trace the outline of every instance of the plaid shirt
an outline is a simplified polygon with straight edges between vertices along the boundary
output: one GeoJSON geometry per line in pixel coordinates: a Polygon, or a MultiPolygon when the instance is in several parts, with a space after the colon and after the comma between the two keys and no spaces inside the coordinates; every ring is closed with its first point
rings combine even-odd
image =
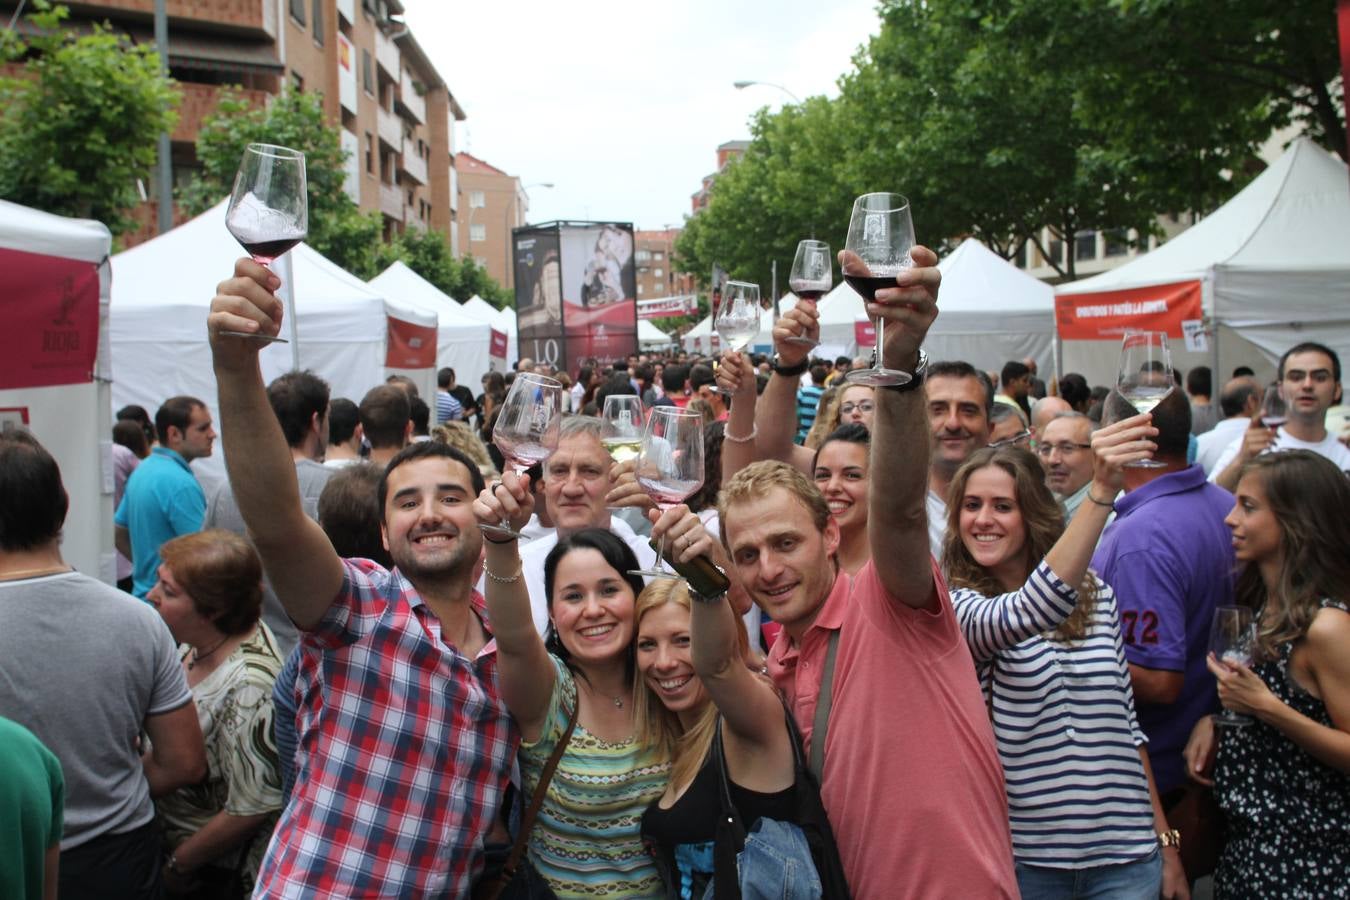
{"type": "MultiPolygon", "coordinates": [[[[295,791],[274,832],[255,887],[254,897],[465,897],[482,865],[483,842],[502,803],[520,736],[501,699],[496,674],[495,644],[471,661],[443,641],[439,621],[400,572],[388,572],[367,560],[345,560],[344,587],[315,631],[305,634],[297,687],[299,748],[295,791]]],[[[471,602],[486,624],[482,597],[475,591],[471,602]]]]}

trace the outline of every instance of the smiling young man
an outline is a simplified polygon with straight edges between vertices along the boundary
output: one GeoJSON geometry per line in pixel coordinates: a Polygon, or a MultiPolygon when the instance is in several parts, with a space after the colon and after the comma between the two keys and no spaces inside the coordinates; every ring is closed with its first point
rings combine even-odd
{"type": "Polygon", "coordinates": [[[922,341],[935,316],[939,277],[931,250],[914,248],[915,267],[901,273],[898,287],[879,290],[867,313],[887,318],[884,364],[916,373],[908,386],[876,389],[868,504],[870,559],[854,578],[838,571],[839,529],[824,498],[799,470],[782,461],[751,463],[724,484],[719,506],[723,539],[738,579],[758,606],[784,626],[767,659],[771,676],[786,698],[814,757],[822,756],[821,791],[853,895],[860,898],[1015,897],[1016,889],[1003,776],[971,657],[928,547],[924,499],[928,476],[922,341]],[[825,671],[832,666],[828,704],[821,704],[825,671]]]}
{"type": "Polygon", "coordinates": [[[258,896],[466,896],[483,867],[485,842],[497,821],[519,737],[501,699],[483,602],[471,583],[483,541],[470,505],[484,485],[476,465],[456,449],[430,442],[413,444],[392,457],[379,487],[384,543],[396,567],[388,571],[367,560],[341,560],[318,524],[304,514],[289,446],[268,403],[259,370],[257,342],[221,334],[232,330],[276,334],[282,318],[275,275],[250,260],[240,259],[232,278],[220,284],[208,320],[230,478],[236,500],[279,599],[302,634],[300,670],[297,682],[299,752],[294,793],[276,828],[256,883],[258,896]]]}
{"type": "Polygon", "coordinates": [[[1296,449],[1309,450],[1327,458],[1343,471],[1350,471],[1350,450],[1325,428],[1326,411],[1340,401],[1342,395],[1340,362],[1336,352],[1323,345],[1307,341],[1288,350],[1281,359],[1278,371],[1278,381],[1287,405],[1287,421],[1276,429],[1268,427],[1254,416],[1245,433],[1231,444],[1214,466],[1210,480],[1231,491],[1235,490],[1243,465],[1259,453],[1296,449]]]}

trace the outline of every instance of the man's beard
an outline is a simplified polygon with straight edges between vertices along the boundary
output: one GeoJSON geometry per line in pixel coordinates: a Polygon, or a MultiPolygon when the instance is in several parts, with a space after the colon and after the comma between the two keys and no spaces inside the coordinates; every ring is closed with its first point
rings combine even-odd
{"type": "Polygon", "coordinates": [[[396,567],[411,580],[445,580],[470,570],[477,559],[478,554],[476,550],[472,551],[459,534],[455,548],[446,557],[429,560],[421,560],[412,550],[412,543],[415,538],[410,538],[396,549],[391,548],[390,555],[396,567]]]}

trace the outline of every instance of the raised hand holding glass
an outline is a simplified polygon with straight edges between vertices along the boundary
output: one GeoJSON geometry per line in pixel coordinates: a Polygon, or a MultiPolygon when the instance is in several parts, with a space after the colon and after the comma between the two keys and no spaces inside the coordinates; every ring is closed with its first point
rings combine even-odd
{"type": "MultiPolygon", "coordinates": [[[[877,290],[897,287],[896,275],[914,265],[910,253],[915,241],[909,201],[901,195],[892,193],[872,193],[860,196],[854,202],[841,268],[845,281],[869,303],[875,302],[877,290]]],[[[877,386],[900,385],[911,381],[910,373],[885,367],[882,363],[885,320],[880,318],[875,321],[876,337],[872,364],[869,368],[851,370],[846,374],[847,381],[877,386]]]]}
{"type": "MultiPolygon", "coordinates": [[[[645,430],[636,468],[637,481],[662,511],[680,503],[698,491],[704,480],[703,418],[700,414],[675,407],[660,406],[653,409],[645,430]]],[[[631,573],[646,577],[675,578],[680,577],[664,569],[663,562],[665,541],[662,537],[656,563],[652,570],[637,570],[631,573]]]]}
{"type": "MultiPolygon", "coordinates": [[[[534,464],[544,462],[557,448],[562,415],[562,386],[557,380],[532,373],[518,373],[503,403],[493,429],[493,443],[517,474],[522,474],[534,464]]],[[[499,526],[480,526],[484,533],[501,538],[520,537],[519,533],[511,529],[508,521],[504,520],[499,526]]]]}
{"type": "MultiPolygon", "coordinates": [[[[818,303],[833,286],[833,263],[830,248],[825,242],[813,240],[801,240],[798,245],[789,278],[789,287],[799,299],[818,303]]],[[[805,336],[786,337],[786,342],[813,347],[820,342],[805,336]]]]}

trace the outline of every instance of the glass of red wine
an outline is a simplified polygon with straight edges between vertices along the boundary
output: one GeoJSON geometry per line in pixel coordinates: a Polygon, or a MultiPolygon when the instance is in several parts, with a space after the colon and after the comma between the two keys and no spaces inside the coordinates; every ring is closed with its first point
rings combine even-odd
{"type": "MultiPolygon", "coordinates": [[[[703,420],[699,413],[671,406],[660,406],[653,409],[645,429],[636,467],[637,481],[662,511],[682,502],[699,490],[704,480],[703,420]]],[[[663,535],[660,545],[655,566],[650,570],[636,570],[629,573],[651,578],[680,578],[663,567],[665,543],[663,535]]]]}
{"type": "MultiPolygon", "coordinates": [[[[854,202],[841,266],[844,280],[869,303],[875,302],[877,290],[896,287],[896,275],[914,264],[909,253],[915,242],[909,201],[901,195],[893,193],[870,193],[858,197],[854,202]]],[[[870,367],[851,370],[846,374],[847,381],[875,386],[903,385],[912,380],[911,373],[884,367],[881,360],[884,347],[884,318],[875,322],[876,342],[870,367]]]]}
{"type": "MultiPolygon", "coordinates": [[[[308,213],[305,157],[302,152],[271,144],[251,143],[246,148],[237,173],[226,217],[226,228],[257,263],[267,266],[306,238],[308,213]]],[[[259,333],[221,332],[229,335],[267,342],[286,342],[281,338],[259,333]]]]}
{"type": "MultiPolygon", "coordinates": [[[[562,384],[555,379],[531,373],[518,373],[514,379],[493,428],[493,442],[509,465],[520,475],[535,464],[544,462],[557,448],[562,416],[562,384]]],[[[510,522],[504,519],[499,526],[480,525],[481,531],[493,537],[503,539],[522,536],[510,527],[510,522]]]]}
{"type": "MultiPolygon", "coordinates": [[[[830,248],[825,242],[813,240],[801,240],[798,245],[789,277],[789,287],[799,299],[817,303],[833,286],[832,260],[830,248]]],[[[811,347],[817,346],[819,342],[805,336],[794,336],[786,339],[790,343],[799,344],[811,347]]]]}
{"type": "Polygon", "coordinates": [[[1269,384],[1266,388],[1263,398],[1260,416],[1262,424],[1266,427],[1272,429],[1278,429],[1286,424],[1288,417],[1288,407],[1282,391],[1281,383],[1277,381],[1269,384]]]}

